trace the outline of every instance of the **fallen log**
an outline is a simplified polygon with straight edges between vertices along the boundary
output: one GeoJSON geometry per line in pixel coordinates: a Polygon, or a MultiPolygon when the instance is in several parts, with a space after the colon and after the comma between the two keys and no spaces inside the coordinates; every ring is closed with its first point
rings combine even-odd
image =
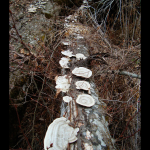
{"type": "Polygon", "coordinates": [[[106,104],[99,99],[95,84],[91,79],[92,75],[92,71],[88,67],[88,56],[89,58],[88,45],[84,39],[84,35],[88,33],[88,27],[84,26],[77,22],[77,13],[76,13],[65,18],[66,22],[65,26],[66,32],[66,38],[61,40],[61,42],[64,47],[62,53],[66,59],[61,59],[60,64],[62,67],[62,76],[58,76],[55,78],[56,82],[57,93],[56,96],[62,91],[63,95],[63,98],[61,106],[61,114],[60,119],[55,120],[49,127],[46,134],[44,141],[44,149],[66,150],[64,149],[73,150],[104,150],[108,149],[113,150],[115,149],[114,145],[114,141],[110,135],[108,127],[108,123],[105,118],[105,110],[106,104]],[[87,81],[81,83],[77,89],[75,83],[80,81],[87,81]],[[86,82],[89,86],[86,90],[86,82]],[[64,134],[59,133],[62,132],[65,130],[64,134]]]}

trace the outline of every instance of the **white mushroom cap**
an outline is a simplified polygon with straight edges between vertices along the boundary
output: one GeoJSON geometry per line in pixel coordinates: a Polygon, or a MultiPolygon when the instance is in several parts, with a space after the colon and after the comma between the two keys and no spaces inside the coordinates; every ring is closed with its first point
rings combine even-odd
{"type": "Polygon", "coordinates": [[[76,56],[72,54],[73,52],[69,50],[65,50],[67,51],[61,51],[62,54],[69,57],[76,56]]]}
{"type": "Polygon", "coordinates": [[[59,64],[60,64],[62,68],[69,68],[67,64],[68,63],[70,59],[65,57],[62,57],[60,61],[59,60],[59,64]]]}
{"type": "Polygon", "coordinates": [[[68,103],[72,100],[72,97],[66,96],[65,97],[64,95],[63,100],[68,103]]]}
{"type": "Polygon", "coordinates": [[[89,82],[85,81],[77,81],[75,84],[77,89],[79,89],[88,90],[90,95],[90,86],[89,82]]]}
{"type": "Polygon", "coordinates": [[[72,72],[74,75],[79,76],[86,78],[87,78],[91,77],[92,73],[92,71],[84,67],[76,67],[72,72]]]}
{"type": "Polygon", "coordinates": [[[93,106],[95,103],[95,101],[90,95],[86,94],[81,94],[80,96],[79,94],[76,100],[77,103],[84,106],[89,107],[93,106]]]}
{"type": "Polygon", "coordinates": [[[56,84],[55,88],[58,89],[63,92],[68,92],[69,90],[70,85],[72,78],[69,76],[66,75],[62,76],[56,76],[55,78],[56,84]]]}
{"type": "Polygon", "coordinates": [[[67,121],[65,117],[60,117],[62,118],[58,118],[53,121],[49,126],[46,133],[44,140],[44,149],[47,150],[47,148],[51,149],[52,150],[65,150],[67,147],[69,142],[70,143],[75,142],[77,139],[76,135],[79,130],[79,128],[74,128],[68,125],[70,122],[68,119],[67,121]],[[53,142],[53,147],[50,148],[50,146],[53,142]]]}
{"type": "Polygon", "coordinates": [[[83,56],[85,55],[81,53],[77,53],[76,56],[77,61],[78,60],[82,59],[86,59],[88,57],[83,56]]]}

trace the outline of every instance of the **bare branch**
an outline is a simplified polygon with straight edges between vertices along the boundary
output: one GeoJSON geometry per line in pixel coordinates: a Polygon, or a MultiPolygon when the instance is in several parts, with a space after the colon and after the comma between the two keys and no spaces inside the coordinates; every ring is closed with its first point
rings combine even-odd
{"type": "Polygon", "coordinates": [[[127,75],[133,78],[137,78],[141,79],[141,75],[138,75],[130,72],[124,71],[118,71],[118,74],[123,75],[127,75]]]}

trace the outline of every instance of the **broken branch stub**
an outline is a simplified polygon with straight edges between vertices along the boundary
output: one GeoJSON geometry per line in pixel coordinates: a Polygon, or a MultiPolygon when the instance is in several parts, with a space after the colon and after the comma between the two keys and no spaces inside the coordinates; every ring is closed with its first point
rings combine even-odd
{"type": "Polygon", "coordinates": [[[56,76],[55,78],[56,84],[55,88],[57,89],[56,98],[57,96],[61,91],[64,92],[68,92],[69,90],[70,85],[72,78],[69,76],[66,75],[62,76],[56,76]]]}

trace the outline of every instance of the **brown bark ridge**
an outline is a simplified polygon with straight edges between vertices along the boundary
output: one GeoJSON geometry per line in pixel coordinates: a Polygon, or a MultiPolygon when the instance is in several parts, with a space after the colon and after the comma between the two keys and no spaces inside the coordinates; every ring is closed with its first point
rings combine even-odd
{"type": "MultiPolygon", "coordinates": [[[[84,67],[88,68],[88,58],[84,60],[76,60],[76,58],[71,56],[71,60],[69,64],[69,68],[66,69],[62,69],[62,75],[67,75],[72,77],[72,79],[70,87],[68,92],[67,93],[63,93],[63,96],[68,96],[72,97],[73,100],[68,103],[62,102],[61,107],[61,117],[66,117],[69,121],[70,119],[71,123],[70,126],[75,127],[79,127],[79,131],[77,135],[77,141],[68,145],[68,149],[71,150],[113,150],[115,149],[114,145],[114,141],[110,135],[110,133],[108,127],[108,123],[105,118],[105,109],[106,104],[99,99],[95,84],[94,84],[92,80],[91,81],[91,77],[87,79],[79,77],[76,76],[72,74],[72,70],[76,67],[84,67]],[[76,103],[76,99],[79,94],[83,93],[88,94],[88,92],[83,90],[80,90],[76,89],[75,82],[78,81],[87,81],[90,83],[91,87],[91,94],[90,94],[94,99],[96,104],[91,107],[88,107],[82,106],[76,103]]],[[[88,27],[83,25],[77,21],[77,15],[79,15],[79,13],[75,13],[75,14],[68,16],[65,20],[66,22],[64,26],[66,31],[65,34],[65,39],[62,39],[62,43],[64,42],[68,42],[69,40],[69,45],[64,45],[63,51],[64,50],[68,50],[73,51],[73,54],[81,53],[85,55],[87,57],[89,57],[88,46],[88,44],[84,38],[84,36],[88,34],[89,33],[89,29],[88,27]]]]}

